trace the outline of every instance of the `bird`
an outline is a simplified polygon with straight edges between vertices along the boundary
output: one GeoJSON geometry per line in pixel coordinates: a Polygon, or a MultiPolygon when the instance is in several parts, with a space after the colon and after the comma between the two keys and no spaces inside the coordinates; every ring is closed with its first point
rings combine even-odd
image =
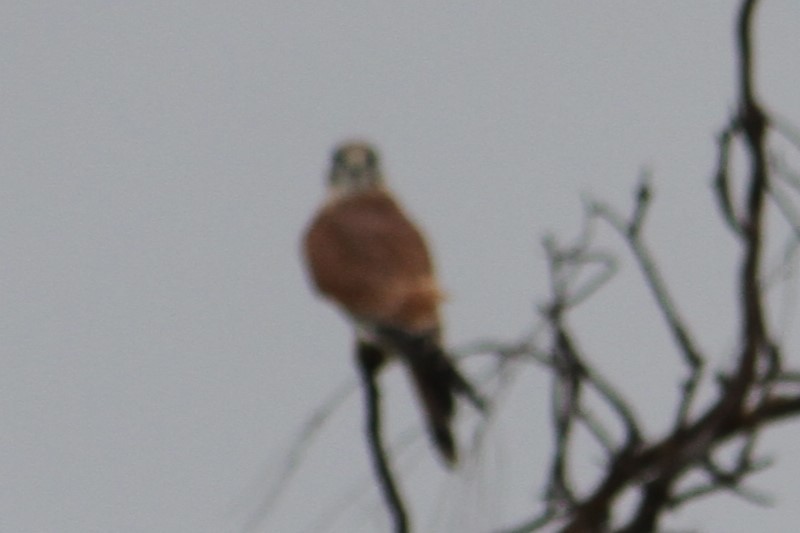
{"type": "Polygon", "coordinates": [[[485,402],[459,371],[443,346],[440,308],[446,295],[438,283],[431,254],[422,233],[393,196],[384,179],[377,150],[367,142],[354,140],[342,143],[334,149],[328,178],[327,195],[306,229],[303,238],[304,259],[312,284],[319,293],[340,308],[353,324],[361,353],[370,355],[372,367],[379,368],[389,360],[400,360],[409,372],[420,400],[430,438],[449,467],[457,463],[457,450],[452,428],[457,395],[461,395],[482,411],[485,402]]]}

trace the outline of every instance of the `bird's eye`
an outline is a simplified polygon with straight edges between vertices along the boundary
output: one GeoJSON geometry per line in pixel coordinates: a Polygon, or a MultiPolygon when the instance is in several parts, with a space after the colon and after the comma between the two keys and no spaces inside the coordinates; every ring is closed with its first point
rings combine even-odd
{"type": "Polygon", "coordinates": [[[345,163],[345,159],[344,155],[342,151],[338,151],[334,154],[333,161],[336,166],[341,166],[345,163]]]}
{"type": "Polygon", "coordinates": [[[371,150],[366,151],[365,160],[367,166],[371,167],[375,167],[377,164],[377,155],[371,150]]]}

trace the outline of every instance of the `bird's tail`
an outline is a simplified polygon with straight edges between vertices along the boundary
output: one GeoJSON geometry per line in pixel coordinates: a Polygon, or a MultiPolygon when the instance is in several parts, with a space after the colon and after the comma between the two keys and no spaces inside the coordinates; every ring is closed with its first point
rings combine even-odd
{"type": "Polygon", "coordinates": [[[484,401],[470,384],[461,374],[440,345],[436,334],[415,335],[393,329],[381,332],[396,348],[407,362],[420,398],[426,412],[428,429],[432,440],[449,465],[454,465],[457,460],[457,451],[452,431],[452,420],[455,409],[455,398],[458,393],[467,399],[478,409],[483,411],[485,407],[484,401]]]}

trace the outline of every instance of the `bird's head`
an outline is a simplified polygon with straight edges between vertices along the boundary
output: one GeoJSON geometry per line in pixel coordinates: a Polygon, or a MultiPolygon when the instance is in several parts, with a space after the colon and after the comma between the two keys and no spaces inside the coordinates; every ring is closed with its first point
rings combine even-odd
{"type": "Polygon", "coordinates": [[[375,149],[366,142],[358,142],[347,142],[337,147],[333,154],[331,170],[329,176],[329,185],[333,188],[344,193],[363,191],[383,185],[383,179],[380,168],[378,155],[375,149]]]}

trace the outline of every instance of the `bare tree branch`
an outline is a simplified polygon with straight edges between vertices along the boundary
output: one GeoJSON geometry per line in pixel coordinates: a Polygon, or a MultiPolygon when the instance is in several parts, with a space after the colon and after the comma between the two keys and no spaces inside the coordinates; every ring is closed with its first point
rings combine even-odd
{"type": "Polygon", "coordinates": [[[598,202],[593,205],[593,213],[606,221],[625,239],[663,316],[672,335],[679,347],[684,360],[689,368],[689,375],[683,385],[680,405],[677,411],[675,425],[679,427],[685,424],[699,382],[702,376],[704,356],[696,345],[686,323],[681,317],[651,254],[642,237],[642,228],[652,194],[647,183],[642,181],[637,196],[633,214],[627,223],[622,217],[611,208],[598,202]]]}
{"type": "Polygon", "coordinates": [[[680,316],[675,303],[672,298],[649,250],[641,236],[641,227],[644,221],[651,194],[648,187],[644,186],[639,190],[648,192],[638,194],[634,214],[629,222],[625,222],[620,215],[608,206],[598,203],[594,204],[593,209],[597,216],[607,221],[618,233],[624,237],[646,280],[648,286],[651,290],[672,334],[680,348],[686,363],[693,371],[702,367],[704,358],[701,352],[696,346],[685,322],[680,316]]]}
{"type": "Polygon", "coordinates": [[[388,458],[382,442],[380,412],[380,395],[377,385],[377,373],[385,358],[378,348],[360,342],[357,347],[359,364],[365,393],[366,409],[366,426],[369,444],[376,475],[386,504],[393,520],[393,526],[395,533],[406,533],[410,530],[409,521],[404,501],[401,496],[390,467],[388,458]]]}
{"type": "MultiPolygon", "coordinates": [[[[743,223],[743,233],[745,245],[740,284],[743,340],[738,373],[734,385],[734,393],[743,393],[753,378],[758,357],[766,342],[766,329],[760,285],[760,270],[762,262],[764,205],[768,170],[765,145],[765,137],[768,121],[755,95],[752,43],[752,27],[757,0],[745,0],[740,11],[737,35],[739,50],[740,97],[738,115],[738,123],[750,161],[749,186],[743,223]]],[[[731,403],[737,404],[737,394],[730,394],[731,403]]]]}
{"type": "Polygon", "coordinates": [[[272,478],[270,487],[266,495],[249,514],[243,527],[243,533],[255,532],[265,525],[267,518],[293,477],[304,458],[315,437],[330,417],[356,389],[357,383],[353,381],[347,381],[324,401],[318,409],[309,416],[294,439],[288,447],[288,453],[278,474],[272,478]]]}
{"type": "Polygon", "coordinates": [[[739,126],[734,120],[722,130],[718,136],[718,156],[717,169],[715,177],[714,184],[716,191],[716,197],[724,219],[731,231],[736,235],[741,236],[743,231],[739,218],[734,209],[734,202],[731,195],[729,169],[730,146],[734,136],[739,126]]]}
{"type": "Polygon", "coordinates": [[[796,149],[800,150],[800,130],[796,126],[786,119],[772,112],[770,115],[770,126],[785,139],[791,143],[796,149]]]}
{"type": "Polygon", "coordinates": [[[767,155],[767,133],[771,124],[756,95],[753,64],[752,27],[757,0],[743,0],[737,22],[736,39],[739,51],[739,100],[735,115],[720,134],[718,166],[715,177],[716,197],[727,225],[742,245],[742,257],[738,276],[739,296],[740,346],[734,370],[719,375],[718,397],[694,419],[690,410],[707,358],[695,343],[685,320],[681,317],[643,236],[652,194],[648,180],[643,180],[637,191],[633,211],[628,219],[602,203],[590,203],[588,221],[575,245],[559,249],[554,238],[547,242],[553,298],[544,315],[554,333],[553,356],[563,360],[554,366],[556,392],[570,399],[554,411],[557,448],[548,486],[569,495],[556,506],[548,498],[544,513],[507,531],[532,531],[561,520],[563,532],[605,531],[611,529],[614,504],[624,491],[633,487],[639,494],[639,502],[628,522],[616,531],[625,532],[654,531],[665,511],[708,494],[725,489],[754,502],[764,503],[768,498],[743,486],[744,480],[770,463],[754,459],[756,438],[761,429],[786,418],[800,415],[800,377],[781,369],[781,347],[771,340],[764,305],[765,287],[762,280],[766,201],[769,193],[799,240],[800,217],[791,204],[772,193],[767,155]],[[622,237],[638,265],[684,361],[689,370],[672,430],[657,441],[643,442],[634,417],[614,386],[592,374],[586,358],[576,351],[574,335],[567,329],[565,314],[572,308],[570,297],[576,293],[577,278],[593,252],[591,218],[603,219],[622,237]],[[567,478],[569,425],[574,421],[584,423],[611,456],[606,472],[587,495],[577,500],[567,478]],[[633,436],[626,445],[615,445],[596,421],[581,415],[586,412],[579,392],[585,384],[594,384],[613,411],[622,417],[633,436]],[[743,199],[735,200],[730,187],[730,147],[735,142],[741,143],[749,163],[743,199]],[[732,441],[739,449],[732,466],[722,467],[713,459],[721,447],[732,441]],[[709,483],[678,491],[675,487],[689,472],[704,472],[709,483]]]}

